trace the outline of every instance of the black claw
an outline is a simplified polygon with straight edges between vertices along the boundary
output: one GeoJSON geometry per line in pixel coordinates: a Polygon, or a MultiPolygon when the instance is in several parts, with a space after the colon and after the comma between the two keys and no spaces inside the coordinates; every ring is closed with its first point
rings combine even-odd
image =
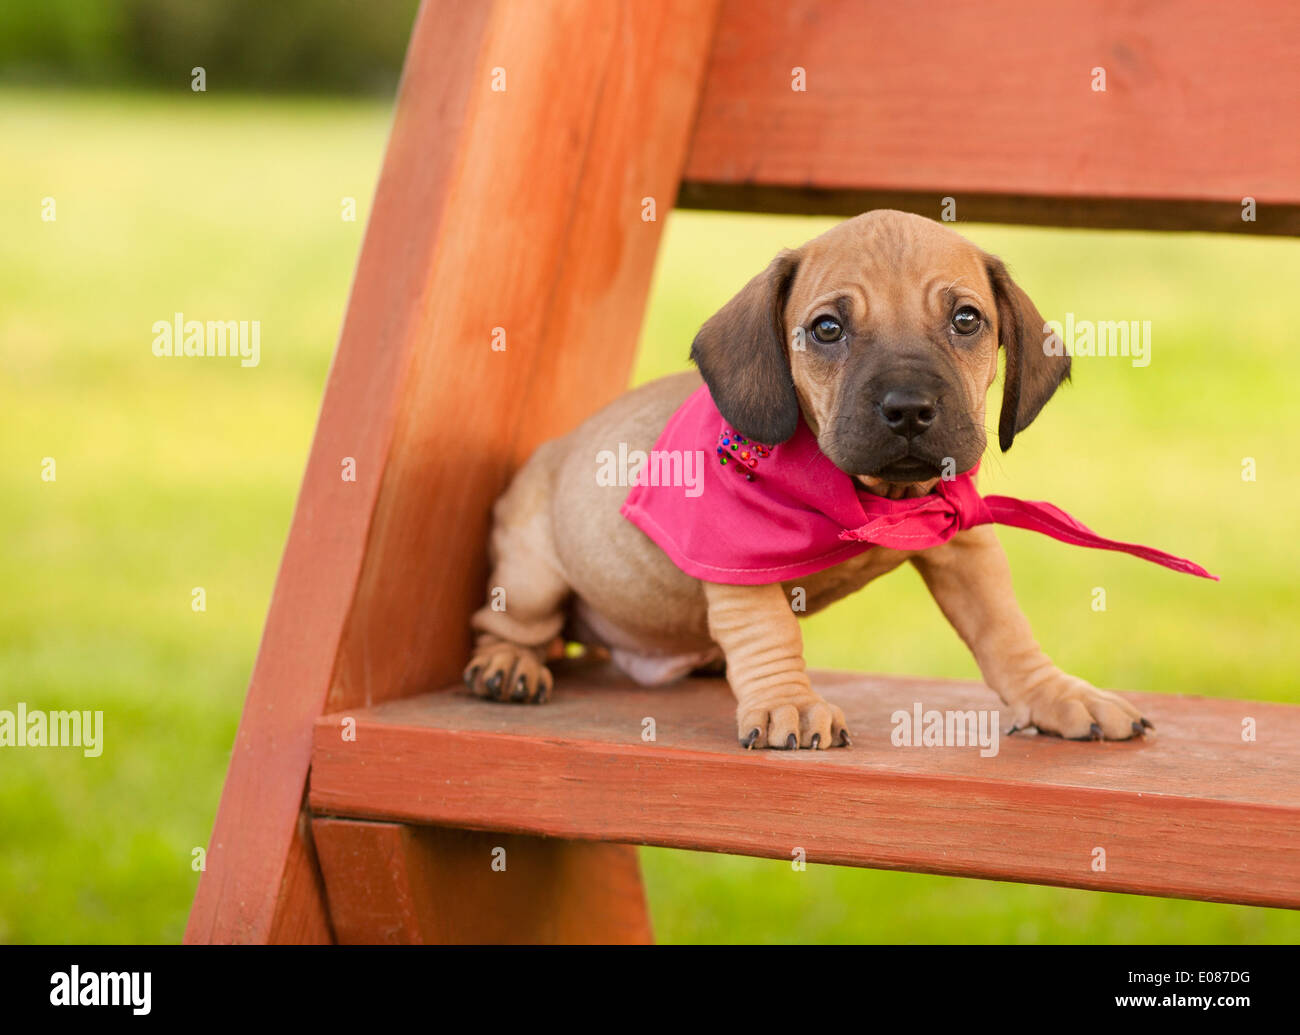
{"type": "Polygon", "coordinates": [[[1007,736],[1014,735],[1022,729],[1017,725],[1013,725],[1007,732],[1007,736]]]}
{"type": "Polygon", "coordinates": [[[549,689],[544,683],[539,683],[538,690],[533,702],[540,704],[545,703],[549,698],[549,689]]]}
{"type": "Polygon", "coordinates": [[[786,739],[785,750],[791,750],[797,748],[798,743],[796,734],[792,733],[786,739]]]}
{"type": "Polygon", "coordinates": [[[512,695],[512,700],[517,702],[524,701],[528,695],[527,677],[521,676],[517,679],[515,689],[512,695]]]}
{"type": "Polygon", "coordinates": [[[748,735],[740,741],[741,746],[746,749],[752,749],[753,745],[757,739],[760,733],[760,728],[755,728],[750,731],[748,735]]]}
{"type": "Polygon", "coordinates": [[[474,684],[482,667],[476,664],[465,672],[463,678],[468,689],[473,690],[474,684]]]}
{"type": "Polygon", "coordinates": [[[1140,721],[1142,726],[1148,729],[1155,729],[1154,725],[1148,720],[1144,716],[1140,721]]]}
{"type": "Polygon", "coordinates": [[[815,750],[819,749],[821,740],[820,733],[815,733],[811,740],[811,749],[815,750]]]}
{"type": "Polygon", "coordinates": [[[1099,724],[1093,722],[1090,727],[1090,739],[1095,740],[1099,740],[1103,739],[1104,735],[1103,731],[1099,724]]]}
{"type": "Polygon", "coordinates": [[[847,747],[851,746],[851,741],[848,729],[842,729],[840,735],[840,746],[847,747]]]}
{"type": "Polygon", "coordinates": [[[489,696],[495,698],[499,695],[503,681],[503,677],[502,672],[498,671],[491,676],[487,681],[485,685],[489,696]]]}
{"type": "Polygon", "coordinates": [[[1132,732],[1136,736],[1142,736],[1145,730],[1144,726],[1138,720],[1131,723],[1132,732]]]}

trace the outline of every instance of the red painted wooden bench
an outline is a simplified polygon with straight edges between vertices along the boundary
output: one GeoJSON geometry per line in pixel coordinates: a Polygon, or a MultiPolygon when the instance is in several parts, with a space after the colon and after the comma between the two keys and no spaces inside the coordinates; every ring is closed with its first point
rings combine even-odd
{"type": "Polygon", "coordinates": [[[963,220],[1300,234],[1300,152],[1291,109],[1300,90],[1300,8],[1275,0],[1242,10],[1208,0],[1148,9],[1114,0],[1046,5],[1020,0],[981,5],[832,0],[690,0],[629,4],[594,0],[426,0],[415,25],[383,170],[186,938],[188,942],[643,941],[651,936],[633,844],[649,844],[846,864],[1267,905],[1300,906],[1300,707],[1181,698],[1150,741],[1086,746],[1033,737],[1005,739],[995,760],[972,753],[884,751],[891,712],[920,698],[938,708],[987,703],[987,690],[963,684],[821,672],[858,734],[852,752],[745,754],[733,742],[727,688],[716,679],[642,692],[588,663],[565,663],[553,704],[512,709],[467,699],[457,680],[469,650],[468,616],[482,599],[488,510],[512,472],[539,442],[564,432],[626,387],[660,232],[671,206],[849,214],[882,204],[939,216],[943,197],[955,197],[963,220]],[[1263,732],[1248,748],[1239,733],[1248,713],[1263,732]],[[507,353],[492,351],[493,327],[507,328],[507,353]],[[1106,68],[1106,93],[1090,89],[1094,67],[1106,68]],[[641,740],[642,717],[656,718],[656,741],[641,740]],[[1089,866],[1094,846],[1107,848],[1105,872],[1089,866]],[[1256,200],[1257,222],[1242,224],[1244,198],[1256,200]],[[658,220],[642,221],[643,198],[656,199],[658,220]],[[491,869],[493,849],[506,849],[506,872],[491,869]],[[339,477],[346,457],[355,461],[356,482],[339,477]]]}

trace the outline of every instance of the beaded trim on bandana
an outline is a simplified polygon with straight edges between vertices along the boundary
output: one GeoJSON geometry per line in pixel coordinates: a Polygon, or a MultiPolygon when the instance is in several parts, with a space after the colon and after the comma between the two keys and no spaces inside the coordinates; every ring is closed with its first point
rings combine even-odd
{"type": "Polygon", "coordinates": [[[732,466],[739,472],[744,473],[748,481],[755,480],[758,461],[767,458],[770,454],[770,448],[763,444],[751,442],[725,426],[718,438],[718,444],[716,450],[720,464],[725,467],[732,466]]]}

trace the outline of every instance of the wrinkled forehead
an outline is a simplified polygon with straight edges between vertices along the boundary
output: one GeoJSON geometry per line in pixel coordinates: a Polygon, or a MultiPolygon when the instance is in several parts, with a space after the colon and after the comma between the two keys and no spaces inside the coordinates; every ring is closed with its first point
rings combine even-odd
{"type": "Polygon", "coordinates": [[[816,307],[844,298],[850,315],[861,321],[873,313],[915,310],[918,306],[941,310],[958,303],[974,303],[991,312],[994,300],[984,253],[960,235],[931,220],[891,212],[887,218],[875,213],[845,221],[801,248],[799,265],[790,293],[788,315],[797,322],[807,318],[816,307]]]}

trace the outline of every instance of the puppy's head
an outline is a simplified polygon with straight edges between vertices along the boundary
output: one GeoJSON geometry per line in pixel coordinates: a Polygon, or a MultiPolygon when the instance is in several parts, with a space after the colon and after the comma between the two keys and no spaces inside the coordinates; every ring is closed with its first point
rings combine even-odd
{"type": "Polygon", "coordinates": [[[700,329],[691,351],[722,415],[743,435],[765,444],[778,444],[793,435],[801,412],[824,452],[836,465],[874,490],[895,496],[928,490],[950,458],[957,473],[973,468],[985,449],[985,399],[996,374],[998,347],[1006,351],[1006,375],[998,430],[1003,451],[1034,418],[1070,371],[1070,358],[1045,353],[1042,316],[997,260],[936,221],[891,210],[878,210],[847,220],[795,251],[784,251],[700,329]]]}

